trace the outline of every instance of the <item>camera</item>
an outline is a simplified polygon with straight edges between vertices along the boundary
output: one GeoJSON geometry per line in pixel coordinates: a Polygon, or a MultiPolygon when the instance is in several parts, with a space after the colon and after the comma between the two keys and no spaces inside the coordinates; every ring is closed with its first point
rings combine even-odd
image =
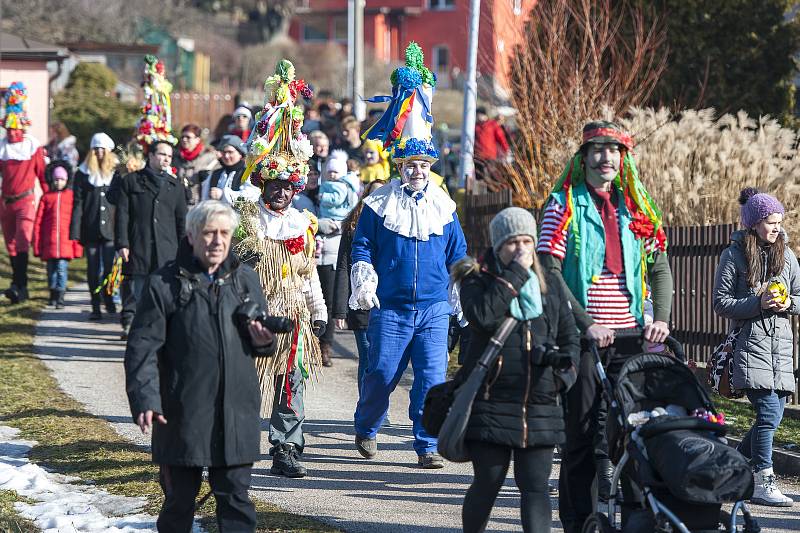
{"type": "Polygon", "coordinates": [[[240,327],[246,328],[251,321],[257,321],[264,327],[275,333],[291,333],[294,329],[294,323],[289,317],[273,316],[267,315],[257,302],[250,300],[246,300],[237,307],[235,313],[236,320],[240,327]]]}
{"type": "Polygon", "coordinates": [[[557,370],[565,370],[569,368],[572,363],[571,357],[563,355],[558,352],[559,347],[548,343],[537,345],[532,350],[531,355],[533,364],[543,366],[549,366],[557,370]]]}

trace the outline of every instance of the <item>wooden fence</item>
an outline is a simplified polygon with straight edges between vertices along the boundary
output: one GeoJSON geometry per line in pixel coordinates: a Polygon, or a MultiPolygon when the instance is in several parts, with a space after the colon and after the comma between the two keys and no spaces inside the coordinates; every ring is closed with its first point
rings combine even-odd
{"type": "MultiPolygon", "coordinates": [[[[728,331],[728,322],[714,314],[712,292],[715,272],[721,252],[728,246],[731,233],[738,228],[733,224],[710,226],[674,227],[665,228],[669,244],[668,252],[674,280],[674,294],[670,327],[674,336],[683,343],[688,357],[698,362],[707,362],[714,347],[723,341],[728,331]]],[[[463,213],[464,227],[470,255],[478,255],[489,246],[488,226],[493,216],[502,209],[512,205],[510,190],[495,193],[467,195],[463,213]]],[[[794,340],[794,365],[796,369],[800,360],[800,350],[797,345],[800,340],[800,317],[792,316],[792,325],[794,340]]],[[[798,392],[794,397],[794,404],[798,403],[798,392]]]]}
{"type": "Polygon", "coordinates": [[[172,116],[172,126],[176,136],[182,127],[190,123],[198,124],[201,128],[206,128],[213,133],[218,122],[223,116],[232,114],[234,107],[234,97],[230,94],[208,94],[192,92],[184,92],[176,91],[171,94],[172,116]]]}

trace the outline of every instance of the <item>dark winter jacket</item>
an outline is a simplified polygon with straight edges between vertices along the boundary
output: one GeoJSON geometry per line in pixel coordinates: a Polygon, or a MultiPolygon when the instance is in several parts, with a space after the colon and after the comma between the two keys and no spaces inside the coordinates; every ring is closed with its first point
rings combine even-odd
{"type": "Polygon", "coordinates": [[[176,149],[173,160],[173,164],[177,171],[177,178],[183,183],[185,192],[187,196],[187,204],[191,206],[196,205],[200,200],[201,183],[212,171],[219,168],[220,164],[217,159],[216,152],[212,147],[204,147],[200,153],[192,160],[183,159],[180,150],[176,149]]]}
{"type": "MultiPolygon", "coordinates": [[[[71,238],[79,241],[85,245],[114,241],[114,207],[107,197],[108,191],[112,185],[95,186],[90,183],[88,174],[79,169],[75,174],[73,186],[74,196],[74,202],[70,233],[71,238]]],[[[122,178],[116,171],[110,184],[122,178]]]]}
{"type": "Polygon", "coordinates": [[[353,236],[353,232],[343,230],[339,246],[335,279],[335,287],[333,307],[333,317],[339,319],[346,317],[349,329],[353,330],[360,329],[366,329],[369,321],[369,311],[358,310],[354,310],[349,307],[349,298],[351,293],[350,282],[350,273],[352,265],[351,256],[353,236]]]}
{"type": "Polygon", "coordinates": [[[76,241],[70,239],[69,229],[73,206],[73,192],[69,188],[61,191],[52,190],[44,194],[39,203],[34,224],[33,247],[34,255],[44,260],[55,259],[71,259],[81,257],[83,252],[81,245],[76,241]]]}
{"type": "MultiPolygon", "coordinates": [[[[266,303],[256,273],[232,255],[224,262],[212,283],[192,255],[188,242],[183,240],[178,258],[149,276],[131,328],[125,356],[126,388],[133,418],[148,410],[163,414],[167,421],[165,426],[154,421],[152,445],[154,463],[187,466],[228,466],[252,463],[259,458],[261,397],[249,334],[238,329],[234,314],[237,307],[247,297],[266,309],[266,303]]],[[[274,341],[271,346],[260,349],[257,355],[271,355],[274,351],[274,341]]]]}
{"type": "Polygon", "coordinates": [[[115,249],[130,248],[130,260],[123,264],[123,275],[148,275],[175,258],[179,243],[185,233],[185,219],[187,208],[183,185],[173,176],[147,168],[123,177],[112,201],[116,201],[115,249]]]}
{"type": "MultiPolygon", "coordinates": [[[[543,296],[543,314],[533,320],[521,322],[509,336],[488,374],[486,381],[477,394],[468,427],[466,439],[498,444],[516,448],[531,446],[549,446],[564,442],[564,415],[559,393],[564,387],[564,382],[574,382],[574,369],[569,370],[565,375],[549,366],[533,365],[531,354],[535,346],[547,343],[558,346],[558,353],[571,357],[576,369],[580,347],[579,334],[563,288],[553,275],[547,275],[547,291],[543,296]]],[[[462,368],[456,376],[456,380],[465,380],[501,323],[509,314],[510,304],[529,277],[528,272],[515,262],[505,268],[499,267],[491,250],[485,256],[485,262],[461,281],[461,301],[464,313],[470,324],[470,345],[462,368]]]]}

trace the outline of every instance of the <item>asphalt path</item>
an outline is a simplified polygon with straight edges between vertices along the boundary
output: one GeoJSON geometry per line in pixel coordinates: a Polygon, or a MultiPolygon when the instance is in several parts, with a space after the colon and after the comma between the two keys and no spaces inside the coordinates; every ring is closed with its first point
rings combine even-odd
{"type": "MultiPolygon", "coordinates": [[[[269,474],[271,463],[265,430],[262,434],[262,460],[255,464],[251,494],[291,512],[313,517],[348,532],[381,533],[461,531],[461,505],[472,476],[471,465],[447,463],[442,470],[422,470],[417,467],[408,412],[409,371],[392,397],[389,418],[378,439],[379,453],[374,460],[365,460],[355,451],[352,418],[357,399],[355,347],[352,334],[346,331],[336,333],[334,366],[326,369],[318,382],[309,385],[306,395],[306,446],[302,459],[309,472],[307,477],[294,480],[269,474]]],[[[63,390],[83,404],[89,412],[108,421],[118,433],[137,445],[149,447],[149,436],[141,434],[131,420],[124,388],[124,342],[119,340],[118,316],[106,316],[100,323],[88,321],[88,293],[83,285],[67,292],[65,310],[45,310],[38,325],[35,343],[36,353],[50,368],[63,390]]],[[[519,516],[519,493],[513,483],[513,466],[497,499],[487,531],[500,532],[521,531],[519,516]]],[[[790,509],[752,508],[764,530],[779,532],[800,531],[800,503],[790,509]]],[[[800,484],[795,480],[782,480],[781,485],[796,502],[800,502],[800,484]]],[[[561,531],[557,513],[557,498],[553,497],[552,531],[561,531]]],[[[557,484],[558,460],[551,474],[551,484],[557,484]]]]}

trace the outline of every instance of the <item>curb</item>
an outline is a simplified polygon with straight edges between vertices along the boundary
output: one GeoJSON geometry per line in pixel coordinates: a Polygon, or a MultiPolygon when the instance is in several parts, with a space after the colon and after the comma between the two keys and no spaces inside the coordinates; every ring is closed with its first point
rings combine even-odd
{"type": "MultiPolygon", "coordinates": [[[[776,473],[785,476],[800,476],[800,454],[777,448],[773,448],[773,468],[776,473]]],[[[732,447],[738,446],[741,442],[741,438],[728,436],[727,439],[732,447]]]]}

